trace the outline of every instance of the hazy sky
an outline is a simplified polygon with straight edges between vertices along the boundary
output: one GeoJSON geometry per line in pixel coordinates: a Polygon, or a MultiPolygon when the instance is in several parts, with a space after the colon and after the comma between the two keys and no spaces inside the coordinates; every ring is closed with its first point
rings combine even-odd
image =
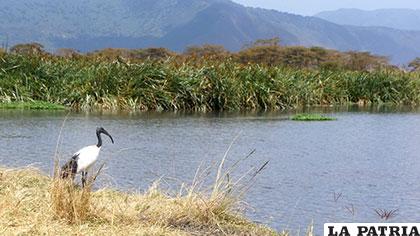
{"type": "Polygon", "coordinates": [[[242,4],[248,6],[267,8],[271,9],[305,15],[312,15],[325,10],[333,10],[341,8],[356,8],[370,10],[384,8],[403,8],[420,9],[420,0],[232,0],[242,4]]]}

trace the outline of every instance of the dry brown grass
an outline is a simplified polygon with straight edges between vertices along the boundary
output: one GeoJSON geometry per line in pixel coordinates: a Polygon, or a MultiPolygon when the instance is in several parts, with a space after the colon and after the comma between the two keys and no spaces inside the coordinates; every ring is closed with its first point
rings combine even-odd
{"type": "Polygon", "coordinates": [[[79,224],[85,221],[89,218],[91,212],[90,208],[91,204],[91,185],[86,186],[85,188],[79,189],[73,183],[70,179],[63,180],[59,178],[54,178],[52,182],[50,191],[52,207],[53,212],[56,218],[65,220],[71,224],[77,223],[79,224]]]}
{"type": "Polygon", "coordinates": [[[225,185],[220,184],[220,175],[218,193],[206,194],[199,191],[200,183],[196,179],[190,188],[183,188],[177,196],[173,196],[160,189],[157,183],[151,186],[149,190],[144,193],[126,193],[108,189],[92,191],[89,184],[87,188],[81,189],[70,182],[55,178],[51,178],[32,168],[16,169],[0,169],[0,235],[129,235],[277,235],[279,234],[264,226],[255,224],[243,217],[238,210],[238,201],[229,194],[234,191],[225,185]]]}

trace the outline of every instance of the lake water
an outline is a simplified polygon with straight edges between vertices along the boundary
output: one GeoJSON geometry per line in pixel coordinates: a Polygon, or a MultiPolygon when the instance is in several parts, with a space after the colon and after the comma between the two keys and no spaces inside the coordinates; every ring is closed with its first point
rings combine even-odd
{"type": "MultiPolygon", "coordinates": [[[[322,224],[328,222],[376,222],[381,221],[373,209],[399,210],[392,222],[420,222],[420,114],[418,110],[371,109],[357,109],[318,110],[339,119],[331,122],[298,122],[287,120],[288,113],[214,114],[145,113],[137,114],[97,114],[73,113],[68,115],[63,129],[59,151],[65,160],[81,147],[96,143],[95,128],[102,125],[115,139],[113,146],[105,135],[100,160],[107,162],[101,184],[124,190],[143,191],[155,180],[161,178],[163,187],[178,186],[183,182],[190,182],[199,166],[207,166],[220,161],[232,140],[238,136],[228,156],[229,163],[244,157],[252,150],[257,149],[252,157],[242,163],[237,173],[243,173],[251,167],[270,161],[267,167],[258,177],[245,199],[249,206],[247,213],[253,220],[265,223],[279,230],[304,230],[313,220],[317,234],[322,233],[322,224]]],[[[18,166],[34,165],[49,173],[51,172],[56,145],[66,112],[26,111],[15,111],[1,110],[0,115],[0,166],[18,166]]]]}

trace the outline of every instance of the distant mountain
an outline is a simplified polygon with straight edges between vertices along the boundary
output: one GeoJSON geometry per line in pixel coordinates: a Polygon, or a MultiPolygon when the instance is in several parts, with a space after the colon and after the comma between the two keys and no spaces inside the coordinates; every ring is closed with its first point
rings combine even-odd
{"type": "MultiPolygon", "coordinates": [[[[56,45],[56,41],[70,39],[87,40],[97,38],[116,38],[161,37],[173,28],[186,23],[193,19],[196,13],[204,9],[217,0],[91,0],[30,0],[20,1],[0,0],[0,15],[1,19],[0,28],[0,40],[5,41],[7,37],[12,44],[18,42],[39,41],[52,48],[56,45]]],[[[95,45],[83,45],[86,49],[95,47],[95,45]]]]}
{"type": "Polygon", "coordinates": [[[411,59],[420,54],[420,32],[413,32],[377,27],[358,27],[337,25],[314,17],[306,17],[262,9],[248,8],[235,4],[225,3],[216,3],[198,13],[192,21],[176,28],[163,37],[160,41],[162,45],[181,50],[187,45],[199,44],[205,42],[216,44],[222,44],[231,49],[238,50],[243,44],[259,38],[267,38],[279,36],[283,44],[289,45],[318,46],[343,50],[371,51],[375,53],[392,57],[394,62],[403,62],[411,59]]]}
{"type": "Polygon", "coordinates": [[[408,9],[382,9],[370,11],[361,10],[357,9],[340,9],[335,11],[327,11],[321,12],[315,15],[315,16],[335,23],[344,25],[363,26],[380,26],[393,28],[397,29],[408,30],[420,30],[420,10],[408,9]]]}
{"type": "Polygon", "coordinates": [[[8,41],[10,45],[17,43],[36,41],[42,43],[50,50],[62,47],[71,47],[83,51],[89,51],[106,47],[123,47],[130,48],[163,46],[180,52],[187,46],[207,43],[223,45],[230,50],[238,50],[245,44],[258,39],[280,37],[282,45],[319,46],[341,50],[354,50],[367,51],[391,57],[394,63],[405,63],[420,55],[420,31],[409,31],[380,27],[343,26],[315,17],[306,17],[265,9],[245,7],[227,0],[65,0],[30,0],[20,1],[0,0],[0,20],[0,43],[8,41]]]}

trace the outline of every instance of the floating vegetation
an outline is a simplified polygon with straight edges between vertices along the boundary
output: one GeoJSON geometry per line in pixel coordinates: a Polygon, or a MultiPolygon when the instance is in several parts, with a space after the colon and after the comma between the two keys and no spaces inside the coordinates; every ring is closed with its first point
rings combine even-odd
{"type": "Polygon", "coordinates": [[[326,116],[319,114],[298,114],[291,117],[291,120],[298,121],[332,121],[337,119],[335,118],[326,116]]]}

